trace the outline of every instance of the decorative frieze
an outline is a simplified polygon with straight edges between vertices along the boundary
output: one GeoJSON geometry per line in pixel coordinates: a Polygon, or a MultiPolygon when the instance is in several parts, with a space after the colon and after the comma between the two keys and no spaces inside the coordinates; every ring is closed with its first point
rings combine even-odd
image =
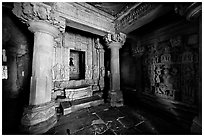
{"type": "Polygon", "coordinates": [[[65,28],[65,19],[61,18],[54,10],[53,7],[51,7],[48,5],[42,3],[36,2],[24,2],[20,3],[14,3],[13,13],[25,23],[29,23],[29,21],[44,21],[49,23],[53,25],[61,31],[64,32],[65,28]]]}
{"type": "Polygon", "coordinates": [[[157,4],[149,3],[141,3],[141,4],[137,6],[133,9],[126,15],[121,19],[120,20],[116,20],[115,25],[115,27],[116,31],[120,30],[120,29],[125,27],[135,21],[139,19],[147,14],[155,8],[157,7],[157,4]]]}

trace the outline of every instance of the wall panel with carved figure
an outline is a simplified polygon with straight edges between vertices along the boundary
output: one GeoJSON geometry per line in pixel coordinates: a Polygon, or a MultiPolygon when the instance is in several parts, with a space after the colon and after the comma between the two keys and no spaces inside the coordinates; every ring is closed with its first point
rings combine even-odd
{"type": "Polygon", "coordinates": [[[196,37],[194,33],[191,38],[189,35],[182,34],[184,35],[174,36],[169,38],[164,41],[159,42],[155,48],[154,44],[144,45],[147,52],[143,54],[143,74],[144,92],[149,94],[154,95],[160,98],[163,98],[171,100],[179,101],[190,104],[195,104],[195,98],[197,93],[198,87],[198,76],[197,72],[198,66],[198,41],[195,42],[196,37]]]}

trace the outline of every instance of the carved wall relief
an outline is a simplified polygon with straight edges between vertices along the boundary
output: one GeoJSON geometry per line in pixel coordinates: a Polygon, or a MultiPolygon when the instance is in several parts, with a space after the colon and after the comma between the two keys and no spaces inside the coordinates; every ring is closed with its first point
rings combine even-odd
{"type": "Polygon", "coordinates": [[[154,44],[146,45],[147,49],[154,49],[154,52],[146,52],[143,56],[143,67],[144,91],[150,94],[156,95],[156,96],[168,99],[180,101],[187,103],[191,103],[191,104],[195,103],[195,96],[197,91],[198,83],[196,69],[198,66],[197,60],[198,50],[197,51],[198,46],[194,45],[195,46],[191,46],[184,44],[189,40],[180,38],[188,38],[187,36],[185,37],[181,36],[177,36],[161,42],[157,43],[157,48],[150,48],[151,45],[154,46],[154,44]]]}
{"type": "Polygon", "coordinates": [[[139,19],[147,14],[152,10],[158,6],[157,4],[147,3],[143,3],[133,9],[126,15],[121,19],[116,21],[115,28],[116,30],[120,30],[120,29],[125,27],[129,24],[139,19]]]}

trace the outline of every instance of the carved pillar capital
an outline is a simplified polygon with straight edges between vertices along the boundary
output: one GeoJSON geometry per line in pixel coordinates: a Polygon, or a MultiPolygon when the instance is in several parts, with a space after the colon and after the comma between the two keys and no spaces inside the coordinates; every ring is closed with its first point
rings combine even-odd
{"type": "Polygon", "coordinates": [[[121,48],[124,44],[126,40],[126,35],[122,33],[116,33],[114,34],[108,34],[104,36],[104,39],[109,48],[116,47],[121,48]]]}
{"type": "Polygon", "coordinates": [[[42,21],[30,21],[28,22],[29,26],[28,28],[31,32],[36,33],[34,32],[39,32],[46,33],[51,35],[55,38],[59,36],[60,32],[57,28],[50,24],[46,22],[42,21]]]}
{"type": "Polygon", "coordinates": [[[54,26],[60,30],[62,32],[66,31],[65,30],[65,19],[61,18],[56,11],[55,12],[53,5],[52,7],[48,5],[38,2],[22,2],[20,3],[14,3],[14,7],[12,11],[17,17],[21,19],[23,23],[25,23],[29,24],[31,22],[37,22],[35,21],[45,22],[50,24],[54,26]]]}

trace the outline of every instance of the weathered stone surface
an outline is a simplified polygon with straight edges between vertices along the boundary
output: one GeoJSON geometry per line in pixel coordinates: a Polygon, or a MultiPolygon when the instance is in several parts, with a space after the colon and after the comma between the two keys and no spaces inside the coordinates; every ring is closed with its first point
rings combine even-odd
{"type": "Polygon", "coordinates": [[[157,133],[151,124],[147,122],[144,122],[142,123],[137,126],[136,125],[136,129],[137,129],[143,133],[144,134],[157,134],[157,133]]]}
{"type": "Polygon", "coordinates": [[[110,108],[107,110],[101,111],[96,114],[106,122],[111,121],[115,118],[121,117],[125,116],[116,109],[114,108],[110,108]]]}
{"type": "Polygon", "coordinates": [[[85,109],[83,108],[88,108],[92,106],[96,106],[104,103],[104,100],[97,96],[93,96],[91,97],[87,97],[85,98],[72,101],[61,102],[62,106],[63,115],[66,115],[72,112],[74,112],[78,110],[85,109]]]}
{"type": "Polygon", "coordinates": [[[86,127],[90,126],[93,120],[97,120],[99,118],[95,115],[90,115],[86,113],[84,114],[86,115],[80,115],[82,116],[78,115],[77,117],[73,118],[69,117],[69,116],[61,120],[64,120],[62,121],[60,120],[59,122],[64,124],[61,124],[56,127],[55,126],[55,130],[62,129],[68,129],[70,130],[70,134],[73,134],[80,130],[81,130],[85,127],[86,127]]]}
{"type": "Polygon", "coordinates": [[[86,98],[87,97],[91,97],[92,95],[92,93],[91,86],[86,86],[88,87],[74,88],[69,88],[65,89],[65,94],[66,98],[70,99],[68,100],[70,101],[78,99],[86,98]]]}

